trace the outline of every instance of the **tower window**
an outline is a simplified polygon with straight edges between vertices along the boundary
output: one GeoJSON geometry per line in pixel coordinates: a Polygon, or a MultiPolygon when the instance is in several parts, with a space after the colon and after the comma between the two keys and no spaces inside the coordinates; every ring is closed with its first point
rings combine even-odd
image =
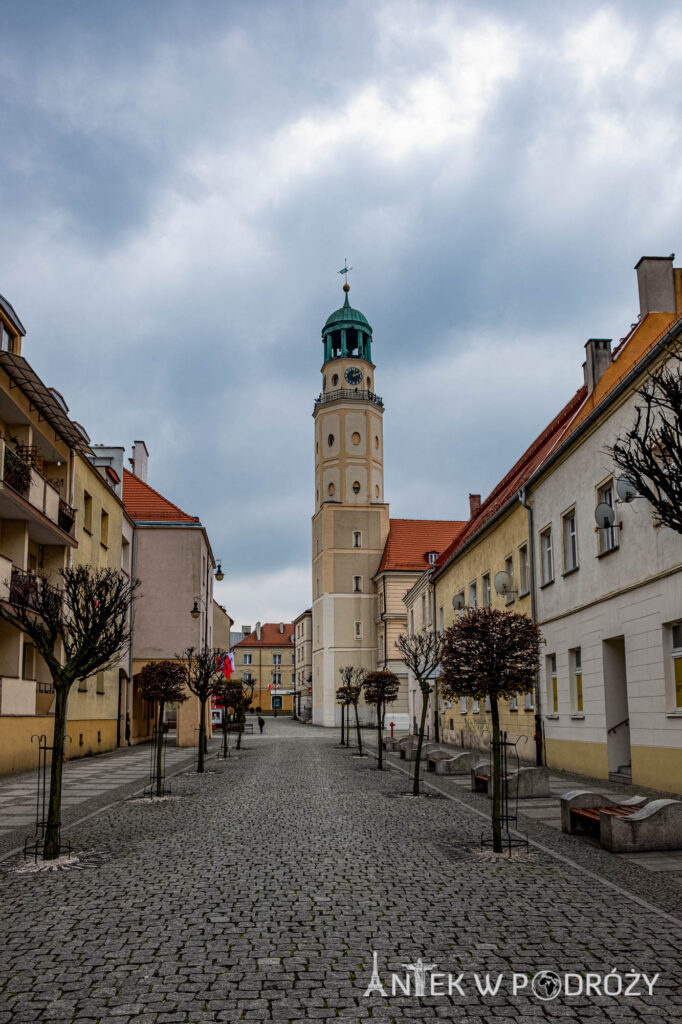
{"type": "Polygon", "coordinates": [[[337,387],[339,382],[339,378],[337,374],[333,374],[331,382],[333,387],[337,387]]]}
{"type": "Polygon", "coordinates": [[[378,485],[375,485],[375,495],[377,499],[380,497],[380,490],[378,485]]]}
{"type": "Polygon", "coordinates": [[[323,377],[323,392],[326,392],[327,386],[327,379],[325,374],[323,377]]]}
{"type": "Polygon", "coordinates": [[[355,621],[354,626],[354,637],[357,641],[362,639],[362,621],[355,621]]]}
{"type": "Polygon", "coordinates": [[[368,376],[366,380],[367,388],[369,390],[371,390],[371,378],[368,376]]]}
{"type": "Polygon", "coordinates": [[[352,486],[353,491],[356,495],[360,492],[361,486],[359,482],[360,481],[355,481],[352,486]]]}
{"type": "Polygon", "coordinates": [[[328,495],[332,497],[335,493],[335,485],[331,482],[328,486],[328,495]]]}
{"type": "Polygon", "coordinates": [[[361,543],[361,532],[357,531],[353,533],[353,548],[361,548],[362,544],[361,543]]]}
{"type": "Polygon", "coordinates": [[[354,592],[362,592],[362,576],[354,576],[353,578],[354,584],[353,588],[354,592]]]}
{"type": "Polygon", "coordinates": [[[328,446],[331,447],[334,445],[335,439],[334,435],[330,433],[328,436],[328,446]]]}
{"type": "Polygon", "coordinates": [[[351,437],[352,444],[358,446],[361,442],[361,436],[359,432],[355,431],[351,437]]]}
{"type": "Polygon", "coordinates": [[[374,440],[374,446],[377,451],[379,448],[379,440],[378,436],[375,435],[374,440]]]}

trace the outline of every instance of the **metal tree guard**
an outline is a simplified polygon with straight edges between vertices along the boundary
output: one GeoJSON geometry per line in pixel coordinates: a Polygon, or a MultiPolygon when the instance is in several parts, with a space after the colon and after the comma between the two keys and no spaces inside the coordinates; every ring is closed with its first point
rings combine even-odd
{"type": "MultiPolygon", "coordinates": [[[[496,749],[499,749],[500,761],[501,815],[502,845],[510,855],[514,848],[528,848],[528,834],[518,832],[518,780],[516,788],[516,794],[510,806],[509,796],[509,756],[515,759],[517,774],[520,767],[518,752],[518,741],[509,741],[507,731],[501,731],[499,743],[491,739],[488,784],[488,792],[491,802],[491,813],[493,806],[492,802],[494,781],[492,776],[496,749]],[[512,830],[517,834],[512,836],[512,830]]],[[[481,834],[481,847],[492,847],[494,842],[492,829],[481,834]]],[[[527,737],[522,737],[525,743],[527,737]]]]}
{"type": "MultiPolygon", "coordinates": [[[[44,849],[47,824],[48,780],[47,776],[48,752],[52,755],[54,748],[47,745],[47,734],[32,734],[31,743],[38,740],[38,765],[35,830],[33,837],[27,837],[24,844],[24,858],[33,857],[36,863],[44,849]]],[[[62,843],[61,834],[61,817],[58,823],[58,833],[59,855],[66,853],[70,854],[72,849],[69,840],[62,843]]],[[[71,737],[67,735],[65,739],[71,741],[71,737]]],[[[59,751],[59,756],[63,756],[63,751],[59,751]]]]}
{"type": "MultiPolygon", "coordinates": [[[[158,734],[158,725],[155,724],[152,735],[149,779],[149,784],[144,790],[144,796],[152,798],[158,795],[157,790],[157,784],[158,778],[157,774],[158,752],[157,748],[158,734]]],[[[171,791],[170,783],[166,788],[165,782],[166,772],[166,759],[168,728],[166,725],[162,725],[162,733],[163,737],[162,744],[161,779],[161,796],[170,795],[171,791]]]]}

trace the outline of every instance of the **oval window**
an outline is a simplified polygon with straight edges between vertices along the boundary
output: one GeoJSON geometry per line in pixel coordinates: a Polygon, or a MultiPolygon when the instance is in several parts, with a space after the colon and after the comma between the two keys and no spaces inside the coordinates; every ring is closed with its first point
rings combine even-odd
{"type": "Polygon", "coordinates": [[[355,481],[352,486],[353,492],[357,495],[360,491],[360,483],[357,481],[355,481]]]}
{"type": "Polygon", "coordinates": [[[374,439],[374,445],[375,449],[379,450],[379,440],[378,436],[375,436],[374,439]]]}
{"type": "Polygon", "coordinates": [[[375,488],[375,494],[376,498],[379,498],[380,496],[380,490],[378,485],[376,485],[375,488]]]}
{"type": "Polygon", "coordinates": [[[332,497],[335,493],[335,485],[331,482],[328,486],[328,495],[332,497]]]}
{"type": "Polygon", "coordinates": [[[333,434],[329,434],[328,437],[328,446],[333,446],[335,441],[335,438],[333,434]]]}
{"type": "Polygon", "coordinates": [[[351,439],[353,445],[359,445],[361,442],[361,436],[359,432],[355,431],[352,435],[351,439]]]}

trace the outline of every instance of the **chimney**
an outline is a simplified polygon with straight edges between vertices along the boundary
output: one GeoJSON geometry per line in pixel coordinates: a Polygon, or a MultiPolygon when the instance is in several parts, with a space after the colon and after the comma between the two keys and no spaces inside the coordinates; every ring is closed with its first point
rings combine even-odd
{"type": "Polygon", "coordinates": [[[249,625],[242,625],[241,627],[242,637],[244,638],[250,634],[251,632],[251,626],[249,625]]]}
{"type": "Polygon", "coordinates": [[[651,312],[657,312],[676,313],[676,305],[673,268],[674,253],[666,257],[642,257],[635,266],[637,274],[641,318],[651,312]]]}
{"type": "Polygon", "coordinates": [[[284,623],[282,622],[280,622],[279,626],[279,630],[280,634],[283,634],[284,632],[284,623]]]}
{"type": "Polygon", "coordinates": [[[589,395],[593,391],[604,372],[611,363],[611,339],[589,339],[585,345],[586,360],[583,364],[584,380],[589,395]]]}
{"type": "Polygon", "coordinates": [[[481,494],[469,494],[469,500],[470,518],[473,518],[475,514],[479,511],[481,504],[481,494]]]}
{"type": "Polygon", "coordinates": [[[133,473],[143,482],[147,482],[147,467],[149,454],[144,441],[140,440],[136,440],[133,444],[131,461],[133,473]]]}
{"type": "Polygon", "coordinates": [[[255,629],[258,642],[259,641],[260,641],[262,636],[261,627],[261,623],[257,621],[255,629]]]}

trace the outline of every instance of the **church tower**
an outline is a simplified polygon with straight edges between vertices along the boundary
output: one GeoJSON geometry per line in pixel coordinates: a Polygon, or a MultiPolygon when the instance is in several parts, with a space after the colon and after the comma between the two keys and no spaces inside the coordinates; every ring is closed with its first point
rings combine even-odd
{"type": "Polygon", "coordinates": [[[342,683],[338,669],[350,663],[372,671],[377,665],[376,623],[378,614],[375,578],[389,530],[389,509],[384,499],[383,448],[383,402],[375,391],[375,367],[372,361],[372,329],[364,315],[349,304],[349,285],[344,283],[345,304],[329,316],[322,331],[323,354],[322,389],[314,408],[315,482],[315,513],[312,520],[313,598],[312,608],[313,688],[313,723],[332,727],[341,717],[334,695],[342,683]]]}

